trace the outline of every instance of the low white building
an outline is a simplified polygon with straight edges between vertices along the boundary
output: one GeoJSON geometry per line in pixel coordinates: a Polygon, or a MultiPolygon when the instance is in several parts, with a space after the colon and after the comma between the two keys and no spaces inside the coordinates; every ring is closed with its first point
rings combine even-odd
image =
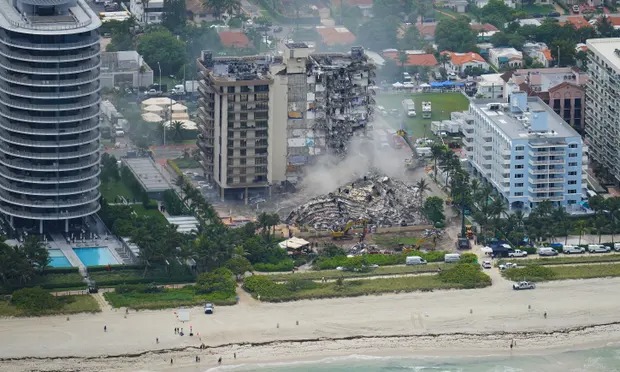
{"type": "Polygon", "coordinates": [[[101,70],[100,79],[102,87],[111,88],[119,86],[125,86],[133,88],[145,87],[153,84],[153,71],[146,63],[142,57],[135,51],[121,51],[117,52],[105,52],[101,53],[101,70]]]}
{"type": "Polygon", "coordinates": [[[497,99],[502,99],[504,96],[504,89],[505,83],[500,74],[496,73],[497,74],[486,74],[479,76],[480,79],[477,83],[477,87],[478,87],[476,95],[478,98],[497,99]]]}
{"type": "Polygon", "coordinates": [[[553,61],[552,57],[551,52],[545,43],[525,43],[523,47],[523,52],[535,61],[541,64],[547,68],[551,66],[553,61]]]}
{"type": "Polygon", "coordinates": [[[519,68],[523,66],[523,54],[522,52],[510,47],[506,47],[502,48],[493,48],[489,49],[489,62],[497,68],[519,68]]]}
{"type": "Polygon", "coordinates": [[[143,24],[156,24],[161,23],[162,19],[164,4],[164,0],[130,0],[130,12],[135,16],[138,23],[143,24]]]}

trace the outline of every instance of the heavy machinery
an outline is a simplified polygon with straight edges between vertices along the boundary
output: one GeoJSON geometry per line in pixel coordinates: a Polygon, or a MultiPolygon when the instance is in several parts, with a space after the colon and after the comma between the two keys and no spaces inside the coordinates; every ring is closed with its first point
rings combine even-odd
{"type": "Polygon", "coordinates": [[[472,225],[466,225],[466,233],[467,239],[472,239],[474,238],[474,234],[472,225]]]}
{"type": "Polygon", "coordinates": [[[432,116],[432,105],[430,101],[426,101],[422,102],[422,117],[426,119],[430,119],[432,116]]]}
{"type": "Polygon", "coordinates": [[[351,220],[341,227],[333,230],[331,232],[332,239],[336,240],[345,239],[350,239],[354,238],[349,234],[350,230],[354,227],[359,226],[363,227],[362,237],[366,235],[366,230],[368,221],[365,219],[358,220],[351,220]]]}
{"type": "Polygon", "coordinates": [[[403,138],[408,147],[411,149],[412,154],[411,158],[405,160],[405,165],[408,170],[413,170],[419,167],[421,163],[417,157],[417,155],[415,147],[408,136],[406,131],[403,129],[397,131],[398,135],[403,138]]]}

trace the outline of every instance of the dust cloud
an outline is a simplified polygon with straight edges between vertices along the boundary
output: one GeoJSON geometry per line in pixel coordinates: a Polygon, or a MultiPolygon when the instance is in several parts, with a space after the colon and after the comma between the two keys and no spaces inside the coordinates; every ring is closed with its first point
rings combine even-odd
{"type": "Polygon", "coordinates": [[[348,146],[345,158],[331,155],[320,157],[320,162],[307,169],[303,181],[299,185],[306,197],[312,197],[329,193],[335,191],[340,187],[361,178],[365,175],[376,174],[385,175],[392,178],[403,180],[405,171],[405,160],[408,155],[408,150],[397,150],[388,145],[385,132],[381,130],[374,130],[367,136],[354,136],[348,146]]]}

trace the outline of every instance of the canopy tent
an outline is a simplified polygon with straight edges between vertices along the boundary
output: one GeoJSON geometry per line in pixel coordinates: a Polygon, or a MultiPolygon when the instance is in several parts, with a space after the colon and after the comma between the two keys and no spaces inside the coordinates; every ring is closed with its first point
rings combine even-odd
{"type": "Polygon", "coordinates": [[[484,253],[493,253],[493,249],[491,247],[485,246],[486,247],[482,247],[481,250],[484,253]]]}
{"type": "Polygon", "coordinates": [[[285,249],[294,249],[296,250],[304,247],[310,244],[311,243],[303,239],[294,237],[292,237],[280,243],[279,244],[280,248],[285,249]]]}
{"type": "Polygon", "coordinates": [[[147,122],[153,123],[157,122],[161,122],[163,120],[160,116],[156,114],[151,112],[147,112],[147,113],[142,114],[142,119],[147,122]]]}
{"type": "Polygon", "coordinates": [[[399,82],[395,82],[397,83],[392,84],[392,87],[397,88],[401,88],[405,85],[399,82]]]}
{"type": "Polygon", "coordinates": [[[150,105],[143,108],[143,111],[148,112],[150,112],[159,113],[163,111],[163,108],[160,106],[154,105],[150,105]]]}
{"type": "Polygon", "coordinates": [[[177,103],[174,103],[171,108],[173,113],[173,114],[178,112],[181,113],[186,113],[187,111],[187,107],[181,104],[177,103]]]}
{"type": "Polygon", "coordinates": [[[178,112],[174,113],[173,111],[172,115],[172,119],[173,121],[184,120],[189,120],[189,116],[187,113],[183,112],[178,112]]]}
{"type": "Polygon", "coordinates": [[[169,105],[173,105],[177,102],[175,100],[165,97],[153,97],[142,101],[141,105],[144,107],[146,106],[155,105],[164,107],[168,107],[169,105]]]}
{"type": "MultiPolygon", "coordinates": [[[[190,120],[172,120],[172,122],[179,121],[183,123],[183,128],[187,130],[197,130],[197,128],[198,128],[196,123],[190,120]]],[[[163,124],[168,128],[170,128],[171,124],[171,121],[167,121],[163,124]]]]}

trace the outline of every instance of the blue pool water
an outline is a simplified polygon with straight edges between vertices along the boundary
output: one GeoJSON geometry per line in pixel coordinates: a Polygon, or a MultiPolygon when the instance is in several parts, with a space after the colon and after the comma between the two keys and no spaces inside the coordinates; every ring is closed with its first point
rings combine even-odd
{"type": "Polygon", "coordinates": [[[50,249],[49,251],[48,249],[50,259],[49,266],[54,267],[62,268],[65,267],[72,267],[71,263],[69,261],[64,255],[61,250],[57,249],[50,249]]]}
{"type": "Polygon", "coordinates": [[[114,257],[108,248],[104,247],[89,247],[85,248],[72,248],[78,257],[85,266],[90,266],[113,265],[120,264],[114,257]]]}

